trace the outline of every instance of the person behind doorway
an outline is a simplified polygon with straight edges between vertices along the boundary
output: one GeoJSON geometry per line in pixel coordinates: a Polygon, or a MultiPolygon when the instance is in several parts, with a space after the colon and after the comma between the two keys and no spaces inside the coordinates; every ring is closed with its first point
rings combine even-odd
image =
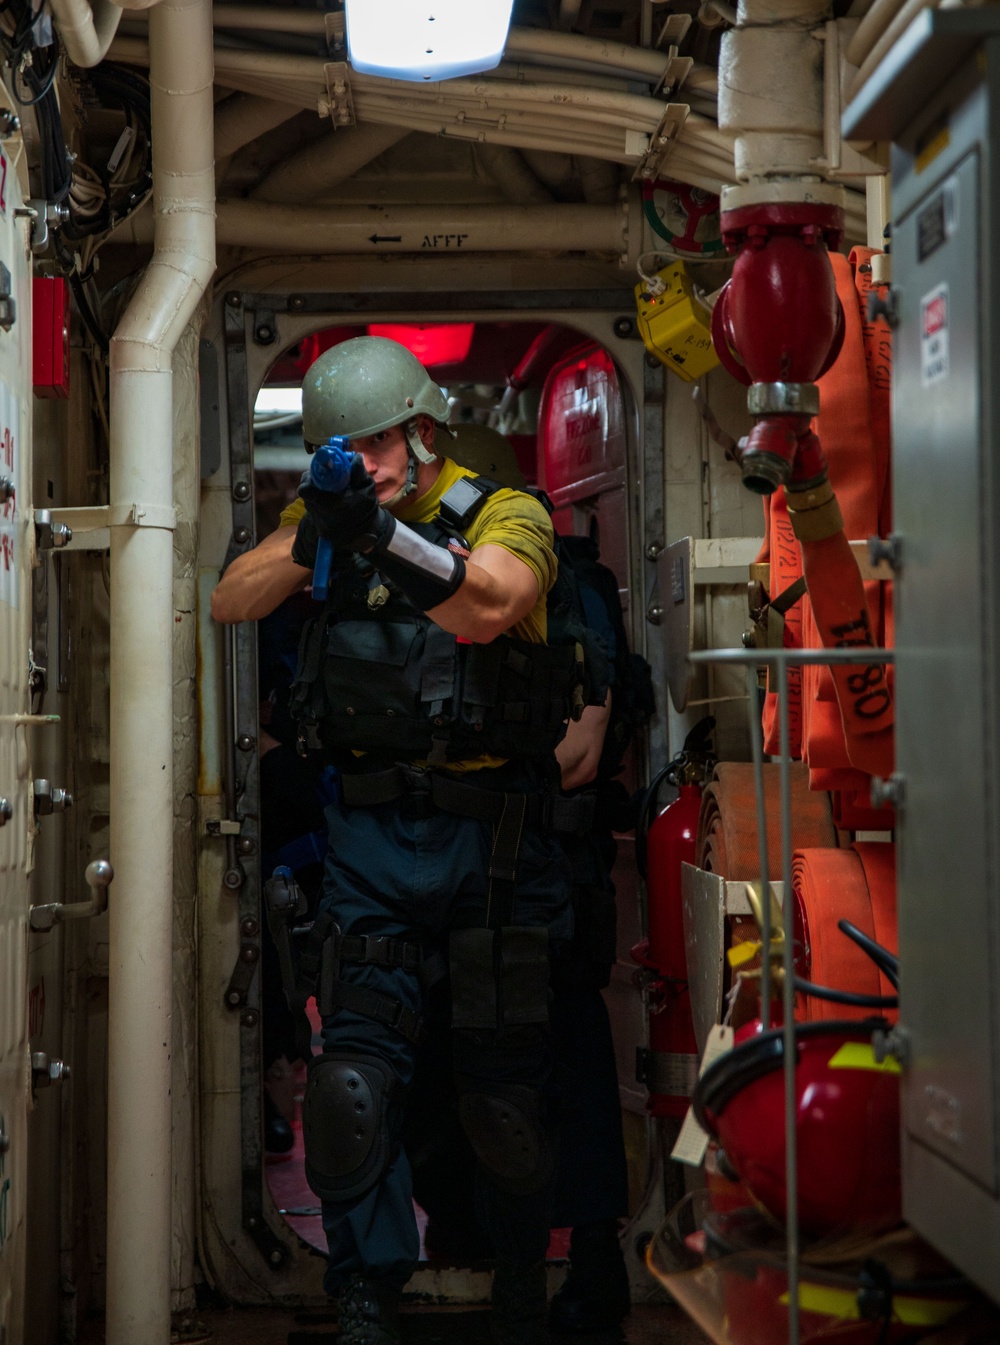
{"type": "Polygon", "coordinates": [[[543,1345],[547,1336],[545,1270],[554,1146],[545,1093],[549,1078],[548,967],[550,946],[573,935],[568,865],[545,822],[559,779],[553,750],[581,693],[577,648],[546,644],[546,595],[557,574],[551,523],[539,502],[515,490],[478,491],[469,484],[474,474],[438,456],[434,442],[449,418],[447,399],[408,350],[384,338],[358,337],[327,351],[310,367],[303,384],[303,430],[308,445],[349,434],[355,454],[347,487],[337,495],[316,490],[307,475],[276,533],[232,563],[212,596],[213,616],[224,623],[259,618],[309,583],[320,537],[334,548],[330,595],[302,641],[293,708],[341,774],[341,800],[327,809],[328,845],[320,918],[329,922],[318,989],[325,1051],[311,1062],[302,1113],[307,1177],[322,1201],[330,1257],[324,1285],[339,1300],[341,1345],[397,1345],[399,1292],[417,1264],[418,1242],[407,1157],[398,1143],[405,1093],[413,1072],[426,986],[449,973],[458,1112],[477,1161],[476,1207],[495,1256],[491,1326],[496,1345],[543,1345]]]}
{"type": "MultiPolygon", "coordinates": [[[[561,946],[553,963],[552,1040],[554,1066],[553,1087],[560,1124],[560,1147],[552,1210],[553,1226],[571,1228],[569,1274],[550,1305],[550,1329],[561,1334],[588,1334],[614,1327],[628,1314],[630,1303],[628,1276],[619,1239],[619,1221],[628,1214],[628,1184],[616,1061],[608,1011],[603,996],[616,956],[616,904],[612,872],[617,852],[614,831],[631,829],[627,791],[617,779],[627,746],[638,724],[652,712],[649,666],[628,651],[615,576],[599,562],[597,543],[588,537],[557,538],[557,549],[582,621],[599,636],[608,655],[612,681],[605,704],[586,707],[555,749],[565,793],[593,802],[593,825],[578,834],[564,833],[559,838],[573,870],[574,940],[561,946]]],[[[523,488],[526,482],[511,443],[491,427],[461,426],[447,452],[459,463],[507,485],[523,488]]]]}

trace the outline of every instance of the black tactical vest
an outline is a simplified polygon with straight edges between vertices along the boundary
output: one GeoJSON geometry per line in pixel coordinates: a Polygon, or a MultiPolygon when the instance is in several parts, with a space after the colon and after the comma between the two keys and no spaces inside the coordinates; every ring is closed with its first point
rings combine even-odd
{"type": "MultiPolygon", "coordinates": [[[[487,644],[468,643],[441,629],[384,579],[366,558],[360,556],[331,580],[329,598],[318,615],[307,623],[300,642],[299,663],[290,698],[291,714],[306,726],[315,726],[324,749],[355,750],[438,764],[489,754],[505,758],[548,757],[565,732],[565,720],[578,716],[591,697],[586,695],[583,642],[574,638],[543,645],[504,635],[487,644]]],[[[463,478],[443,496],[439,515],[429,524],[407,525],[435,544],[446,545],[453,538],[465,545],[458,528],[466,526],[498,486],[484,478],[463,478]]]]}

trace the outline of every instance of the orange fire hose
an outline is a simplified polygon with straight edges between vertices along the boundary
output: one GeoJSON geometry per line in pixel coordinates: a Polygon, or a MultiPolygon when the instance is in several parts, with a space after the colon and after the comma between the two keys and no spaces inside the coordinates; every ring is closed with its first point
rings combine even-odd
{"type": "MultiPolygon", "coordinates": [[[[781,489],[768,498],[765,548],[771,568],[770,591],[774,598],[805,572],[810,595],[785,613],[785,646],[832,647],[883,643],[891,628],[891,598],[876,581],[863,586],[846,537],[862,538],[891,528],[891,492],[889,482],[889,399],[891,376],[891,345],[887,327],[867,322],[865,309],[870,283],[872,249],[855,248],[848,259],[833,253],[831,262],[845,319],[845,337],[840,355],[820,381],[821,412],[815,423],[827,464],[829,485],[787,496],[781,489]]],[[[813,787],[863,792],[870,774],[890,774],[893,768],[891,682],[878,664],[832,669],[817,667],[789,670],[789,715],[793,753],[810,763],[813,787]]],[[[775,697],[767,696],[764,711],[765,751],[779,751],[775,697]]]]}
{"type": "MultiPolygon", "coordinates": [[[[858,842],[853,847],[861,860],[870,894],[875,940],[893,954],[898,954],[897,890],[894,843],[858,842]]],[[[894,993],[891,983],[880,973],[881,985],[880,994],[887,995],[894,993]]]]}
{"type": "MultiPolygon", "coordinates": [[[[804,572],[809,590],[812,613],[823,647],[833,649],[860,646],[874,646],[876,642],[860,573],[840,521],[828,505],[837,506],[832,492],[825,503],[806,505],[806,520],[797,517],[789,505],[802,551],[804,572]]],[[[849,763],[856,769],[875,775],[890,775],[893,769],[893,705],[883,665],[860,663],[852,666],[834,665],[830,670],[838,701],[849,763]]]]}
{"type": "MultiPolygon", "coordinates": [[[[748,763],[727,762],[716,765],[713,779],[703,792],[696,845],[697,862],[700,867],[732,881],[760,879],[753,766],[748,763]]],[[[810,790],[808,771],[803,765],[793,764],[791,771],[792,847],[835,846],[836,838],[827,795],[810,790]]],[[[769,878],[774,881],[781,879],[780,768],[775,765],[764,765],[764,783],[767,823],[769,878]]]]}
{"type": "MultiPolygon", "coordinates": [[[[804,642],[830,648],[877,645],[881,600],[879,583],[863,584],[846,536],[868,537],[879,527],[880,486],[884,492],[888,473],[888,406],[885,395],[884,351],[871,324],[863,325],[858,280],[861,264],[870,265],[870,250],[855,249],[850,261],[836,254],[831,259],[845,318],[845,337],[841,354],[820,382],[821,412],[816,423],[828,469],[829,485],[786,495],[790,518],[801,547],[803,568],[809,591],[809,612],[804,621],[804,642]],[[876,370],[879,384],[875,398],[870,394],[869,369],[876,370]]],[[[846,756],[844,764],[869,774],[890,774],[893,766],[892,699],[884,668],[876,664],[806,670],[802,681],[807,754],[812,761],[812,707],[834,692],[839,706],[846,756]]]]}
{"type": "MultiPolygon", "coordinates": [[[[793,887],[798,898],[809,965],[799,973],[816,984],[865,995],[892,995],[894,990],[867,955],[836,926],[840,919],[849,920],[868,936],[895,952],[897,946],[894,847],[887,843],[869,843],[849,849],[802,849],[793,855],[793,887]]],[[[802,995],[797,1003],[796,1018],[808,1020],[869,1017],[873,1011],[869,1008],[842,1005],[802,995]]]]}
{"type": "MultiPolygon", "coordinates": [[[[784,489],[780,488],[772,495],[765,498],[767,560],[770,566],[769,596],[774,599],[791,587],[802,576],[802,558],[788,513],[784,489]]],[[[787,671],[787,687],[789,714],[789,747],[792,758],[801,758],[804,740],[803,703],[803,667],[790,666],[787,671]]],[[[765,699],[763,717],[764,751],[776,755],[781,749],[776,695],[770,692],[765,699]]],[[[783,644],[785,648],[801,648],[803,643],[804,598],[789,606],[784,615],[783,644]]]]}

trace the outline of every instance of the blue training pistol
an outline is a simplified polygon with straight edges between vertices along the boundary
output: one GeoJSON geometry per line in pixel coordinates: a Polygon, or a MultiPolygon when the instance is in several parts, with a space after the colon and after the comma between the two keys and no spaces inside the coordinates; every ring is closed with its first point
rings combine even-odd
{"type": "MultiPolygon", "coordinates": [[[[334,436],[316,450],[310,465],[310,477],[313,485],[321,490],[338,494],[346,488],[355,454],[348,449],[349,439],[345,436],[334,436]]],[[[328,593],[333,551],[332,544],[325,538],[319,537],[317,547],[311,596],[318,601],[325,601],[328,593]]]]}

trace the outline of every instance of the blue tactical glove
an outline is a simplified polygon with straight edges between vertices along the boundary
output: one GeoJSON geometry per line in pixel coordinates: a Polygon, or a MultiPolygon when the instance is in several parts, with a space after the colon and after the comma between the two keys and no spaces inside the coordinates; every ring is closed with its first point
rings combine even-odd
{"type": "Polygon", "coordinates": [[[426,611],[440,604],[455,592],[465,579],[465,560],[451,551],[428,542],[377,504],[374,482],[355,453],[346,486],[337,492],[320,489],[313,483],[311,469],[304,474],[298,492],[308,511],[301,522],[291,556],[299,565],[315,565],[317,538],[325,538],[336,551],[356,551],[368,555],[382,575],[400,587],[413,604],[426,611]]]}
{"type": "MultiPolygon", "coordinates": [[[[304,473],[297,493],[303,500],[317,535],[329,541],[334,550],[369,550],[377,541],[383,530],[382,519],[390,517],[378,505],[374,483],[359,454],[354,454],[346,487],[336,492],[322,490],[313,483],[310,470],[304,473]]],[[[304,538],[303,549],[307,546],[304,538]]]]}

